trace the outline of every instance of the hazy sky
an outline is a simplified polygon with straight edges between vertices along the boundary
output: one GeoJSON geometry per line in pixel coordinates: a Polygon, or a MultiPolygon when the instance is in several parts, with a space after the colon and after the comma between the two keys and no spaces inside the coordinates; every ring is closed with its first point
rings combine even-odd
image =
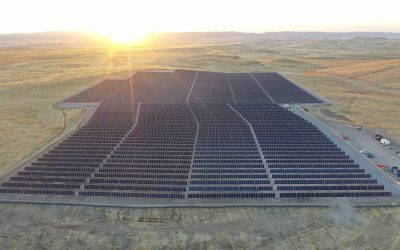
{"type": "Polygon", "coordinates": [[[400,0],[381,0],[377,1],[361,0],[256,0],[166,0],[162,1],[148,0],[103,0],[1,0],[0,19],[0,33],[31,32],[62,30],[77,30],[99,32],[104,34],[115,35],[134,32],[138,35],[151,32],[202,31],[239,31],[254,32],[277,31],[385,31],[400,32],[400,0]]]}

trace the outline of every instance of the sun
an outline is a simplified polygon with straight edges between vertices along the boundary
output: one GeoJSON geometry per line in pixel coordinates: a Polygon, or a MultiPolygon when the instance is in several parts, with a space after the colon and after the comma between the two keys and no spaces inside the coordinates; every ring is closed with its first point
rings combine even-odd
{"type": "Polygon", "coordinates": [[[144,31],[138,30],[133,30],[135,29],[129,30],[130,29],[123,30],[114,29],[110,30],[101,32],[103,35],[110,39],[113,43],[122,44],[129,44],[134,43],[143,42],[148,34],[149,33],[144,31]]]}

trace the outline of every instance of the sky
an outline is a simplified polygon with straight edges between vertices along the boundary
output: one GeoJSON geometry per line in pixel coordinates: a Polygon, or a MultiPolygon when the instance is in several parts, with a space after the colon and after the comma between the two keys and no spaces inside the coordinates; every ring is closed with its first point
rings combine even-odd
{"type": "Polygon", "coordinates": [[[330,31],[334,32],[363,31],[373,31],[400,32],[400,0],[381,0],[377,1],[363,0],[258,0],[163,0],[75,0],[1,0],[0,19],[0,33],[23,33],[70,30],[95,32],[112,37],[138,37],[153,32],[219,31],[263,32],[272,31],[330,31]]]}

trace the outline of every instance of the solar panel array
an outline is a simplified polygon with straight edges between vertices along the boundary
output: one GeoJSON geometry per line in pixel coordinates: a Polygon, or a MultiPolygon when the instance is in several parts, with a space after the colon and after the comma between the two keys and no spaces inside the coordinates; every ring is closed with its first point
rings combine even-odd
{"type": "Polygon", "coordinates": [[[137,125],[126,137],[106,160],[90,180],[90,184],[84,186],[85,191],[78,193],[82,195],[96,196],[107,195],[126,197],[159,198],[184,198],[191,162],[196,132],[196,124],[187,104],[164,104],[160,105],[148,104],[140,104],[137,125]]]}
{"type": "Polygon", "coordinates": [[[229,106],[225,105],[205,105],[191,104],[194,113],[199,123],[199,128],[190,179],[189,192],[189,198],[222,198],[259,197],[274,197],[268,176],[261,157],[258,151],[250,130],[246,123],[235,114],[229,106]]]}
{"type": "Polygon", "coordinates": [[[275,101],[277,103],[321,103],[321,101],[309,93],[305,91],[296,85],[292,82],[277,73],[253,73],[251,74],[254,78],[269,94],[275,101]]]}
{"type": "MultiPolygon", "coordinates": [[[[174,72],[140,72],[127,80],[129,84],[113,86],[114,92],[108,93],[88,122],[55,146],[2,182],[0,193],[89,196],[182,199],[305,197],[362,197],[389,196],[385,189],[312,124],[275,103],[306,102],[320,103],[318,99],[276,74],[266,73],[222,73],[186,70],[178,70],[174,72]]],[[[88,101],[103,99],[106,93],[94,88],[94,92],[87,91],[88,101]]]]}
{"type": "Polygon", "coordinates": [[[105,160],[112,152],[119,142],[132,127],[135,120],[136,104],[132,102],[128,86],[126,86],[100,104],[95,113],[91,118],[88,123],[76,131],[40,157],[15,175],[11,177],[8,182],[3,182],[1,192],[11,193],[42,194],[73,195],[88,181],[93,177],[105,160]]]}
{"type": "Polygon", "coordinates": [[[390,195],[385,191],[383,186],[379,184],[357,164],[312,124],[296,115],[277,105],[254,106],[248,105],[234,107],[245,119],[249,121],[256,134],[270,173],[280,197],[344,197],[383,196],[390,195]]]}
{"type": "Polygon", "coordinates": [[[93,87],[83,91],[79,93],[64,100],[66,102],[99,102],[119,89],[128,84],[128,80],[104,80],[98,84],[93,87]]]}
{"type": "Polygon", "coordinates": [[[235,103],[240,104],[272,104],[273,100],[269,96],[267,92],[255,81],[251,74],[247,73],[231,73],[227,75],[233,90],[235,103]]]}
{"type": "Polygon", "coordinates": [[[206,104],[211,103],[224,104],[233,102],[233,98],[232,91],[227,75],[223,73],[209,72],[198,72],[193,84],[188,101],[191,103],[202,103],[206,104]]]}

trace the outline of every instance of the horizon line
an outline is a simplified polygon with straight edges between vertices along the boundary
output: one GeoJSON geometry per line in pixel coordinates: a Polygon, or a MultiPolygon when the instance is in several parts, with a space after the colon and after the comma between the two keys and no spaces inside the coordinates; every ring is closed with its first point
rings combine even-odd
{"type": "MultiPolygon", "coordinates": [[[[234,33],[253,34],[276,33],[341,33],[345,34],[352,33],[383,33],[396,34],[400,34],[400,31],[365,31],[361,30],[347,31],[323,31],[319,30],[307,31],[304,30],[300,31],[289,30],[273,31],[265,31],[255,32],[245,31],[223,30],[217,31],[182,31],[160,32],[149,32],[148,35],[153,34],[170,34],[193,33],[234,33]]],[[[11,35],[34,34],[55,33],[80,33],[93,34],[102,35],[97,32],[92,31],[72,30],[49,30],[47,31],[21,32],[6,32],[4,33],[0,32],[0,35],[11,35]]]]}

